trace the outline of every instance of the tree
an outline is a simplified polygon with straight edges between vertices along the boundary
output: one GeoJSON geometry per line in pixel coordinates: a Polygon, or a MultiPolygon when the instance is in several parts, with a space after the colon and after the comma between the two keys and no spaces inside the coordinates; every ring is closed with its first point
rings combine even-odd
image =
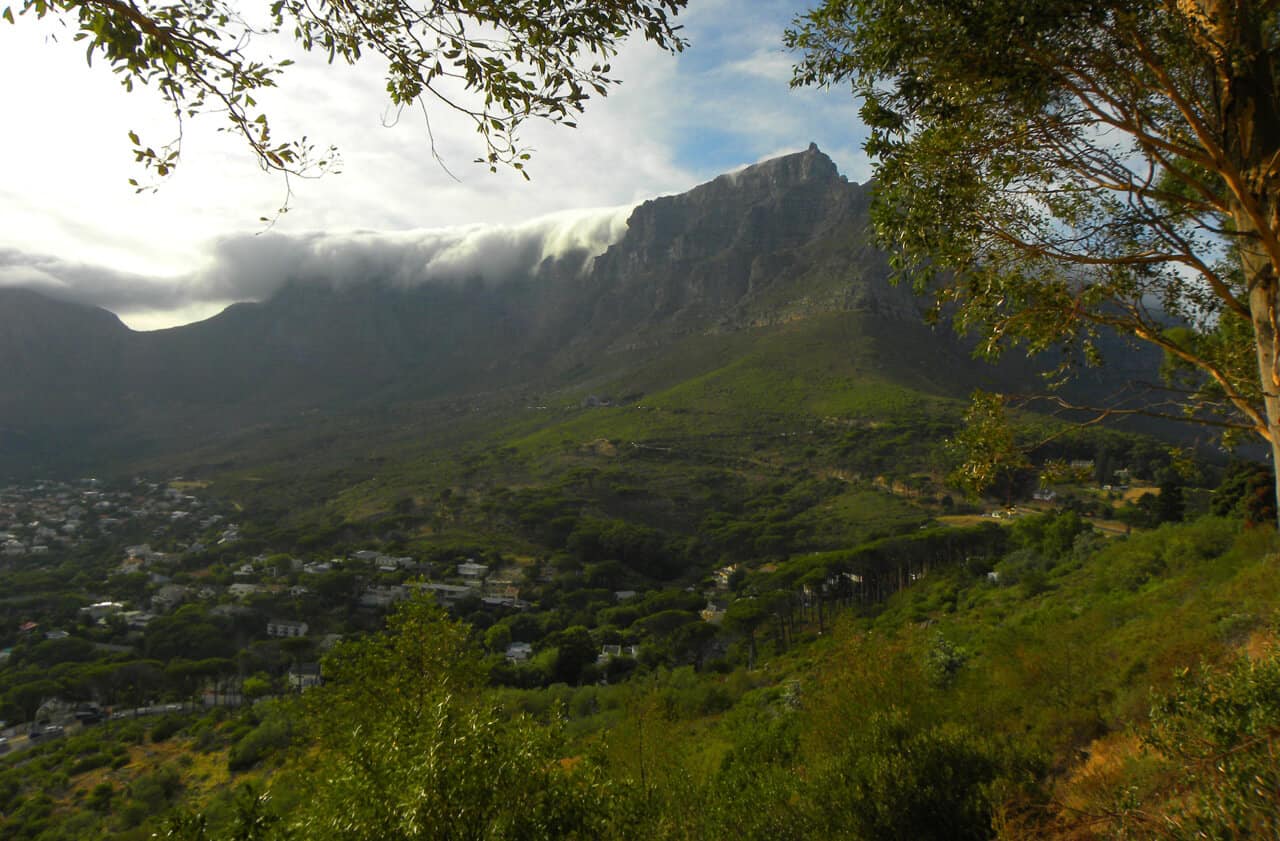
{"type": "Polygon", "coordinates": [[[962,463],[951,473],[950,481],[969,493],[978,496],[999,485],[1004,491],[1005,505],[1011,504],[1014,485],[1019,472],[1028,466],[1023,450],[1018,444],[1005,412],[1004,401],[1000,395],[978,391],[965,417],[963,426],[951,442],[951,447],[962,463]]]}
{"type": "Polygon", "coordinates": [[[1181,476],[1173,468],[1167,468],[1159,478],[1159,494],[1156,506],[1157,521],[1161,523],[1182,521],[1185,514],[1185,503],[1183,491],[1184,483],[1181,476]]]}
{"type": "Polygon", "coordinates": [[[878,186],[874,222],[879,239],[893,248],[895,268],[954,315],[958,327],[979,332],[981,351],[993,355],[1019,342],[1035,352],[1060,344],[1073,350],[1068,363],[1100,361],[1096,340],[1105,330],[1153,344],[1196,376],[1181,382],[1178,416],[1259,435],[1280,456],[1280,67],[1280,4],[1272,0],[980,0],[924,0],[906,5],[888,0],[826,0],[787,31],[786,42],[802,52],[794,85],[851,83],[862,104],[878,186]]]}
{"type": "Polygon", "coordinates": [[[422,4],[404,0],[362,0],[312,3],[307,0],[272,0],[257,11],[227,0],[164,3],[153,0],[20,0],[0,13],[11,24],[21,15],[56,18],[87,44],[86,59],[103,58],[127,90],[150,85],[171,105],[178,129],[177,139],[157,149],[130,133],[136,160],[156,176],[166,177],[179,162],[183,120],[209,111],[222,114],[223,129],[241,135],[264,169],[290,175],[313,175],[332,168],[337,161],[332,148],[319,152],[304,138],[281,142],[272,136],[268,116],[255,99],[266,89],[276,87],[292,60],[268,58],[265,47],[291,37],[300,49],[350,64],[378,55],[386,62],[388,100],[399,109],[430,104],[462,113],[474,124],[486,151],[480,160],[494,170],[502,163],[523,172],[529,154],[517,135],[525,120],[535,117],[570,126],[592,94],[603,96],[614,83],[608,62],[623,38],[634,32],[670,52],[684,47],[672,19],[688,0],[447,0],[422,4]],[[261,24],[250,16],[259,11],[261,24]]]}
{"type": "Polygon", "coordinates": [[[1229,466],[1220,485],[1214,492],[1209,511],[1218,516],[1242,516],[1249,525],[1276,521],[1276,500],[1270,490],[1275,481],[1273,472],[1265,466],[1249,462],[1236,462],[1229,466]]]}
{"type": "Polygon", "coordinates": [[[605,827],[606,785],[589,769],[563,762],[564,740],[558,720],[539,722],[504,713],[482,684],[483,667],[466,625],[449,619],[429,598],[403,601],[389,617],[386,632],[339,644],[324,662],[325,684],[305,692],[300,701],[322,762],[309,769],[310,806],[297,817],[296,836],[312,839],[543,839],[600,837],[605,827]]]}
{"type": "Polygon", "coordinates": [[[583,671],[588,666],[595,663],[599,649],[595,644],[587,628],[579,625],[575,625],[548,636],[547,642],[557,649],[551,679],[573,685],[580,683],[583,671]]]}

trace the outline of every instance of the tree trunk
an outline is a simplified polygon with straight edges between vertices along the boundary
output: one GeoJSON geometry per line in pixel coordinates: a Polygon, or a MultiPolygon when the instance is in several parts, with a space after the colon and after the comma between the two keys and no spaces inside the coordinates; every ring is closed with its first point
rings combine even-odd
{"type": "Polygon", "coordinates": [[[1277,514],[1280,518],[1280,380],[1278,286],[1280,279],[1280,216],[1280,104],[1276,97],[1276,70],[1274,49],[1263,38],[1264,3],[1247,0],[1177,0],[1176,7],[1202,54],[1213,77],[1212,103],[1217,112],[1210,110],[1204,149],[1222,181],[1236,234],[1235,242],[1247,291],[1247,302],[1253,329],[1263,403],[1264,425],[1256,430],[1270,443],[1276,479],[1277,514]]]}
{"type": "Polygon", "coordinates": [[[1246,278],[1250,284],[1249,304],[1254,326],[1255,340],[1267,427],[1266,437],[1270,445],[1272,466],[1275,479],[1274,492],[1277,504],[1277,514],[1280,519],[1280,349],[1277,345],[1276,324],[1280,314],[1280,298],[1277,294],[1277,281],[1268,263],[1259,267],[1242,248],[1242,261],[1246,278]]]}
{"type": "Polygon", "coordinates": [[[1273,54],[1263,39],[1260,3],[1219,0],[1182,0],[1183,11],[1194,18],[1198,12],[1212,37],[1205,46],[1214,59],[1221,113],[1222,147],[1229,169],[1236,173],[1232,216],[1239,234],[1237,244],[1253,324],[1266,424],[1264,435],[1270,445],[1276,480],[1277,513],[1280,518],[1280,338],[1277,334],[1280,321],[1280,253],[1275,245],[1280,232],[1280,104],[1276,99],[1276,71],[1273,54]]]}

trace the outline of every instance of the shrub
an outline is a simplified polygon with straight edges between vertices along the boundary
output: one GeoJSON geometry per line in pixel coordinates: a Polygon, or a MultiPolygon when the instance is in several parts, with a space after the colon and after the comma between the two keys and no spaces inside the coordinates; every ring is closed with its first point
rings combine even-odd
{"type": "Polygon", "coordinates": [[[182,730],[185,725],[185,721],[181,716],[171,715],[159,719],[152,727],[150,733],[150,739],[153,743],[165,741],[178,732],[182,730]]]}
{"type": "Polygon", "coordinates": [[[1174,798],[1168,821],[1180,830],[1177,837],[1200,838],[1280,838],[1280,768],[1274,760],[1280,745],[1280,654],[1274,651],[1258,662],[1243,656],[1222,673],[1205,669],[1182,672],[1173,691],[1153,704],[1147,743],[1170,759],[1181,772],[1179,786],[1184,793],[1174,798]]]}
{"type": "Polygon", "coordinates": [[[991,836],[991,809],[985,789],[995,779],[1001,767],[992,753],[971,731],[948,723],[924,729],[912,728],[902,715],[877,713],[861,737],[851,741],[817,784],[816,798],[833,833],[867,839],[949,839],[985,839],[991,836]]]}
{"type": "Polygon", "coordinates": [[[288,746],[292,740],[292,727],[286,719],[273,717],[264,721],[241,738],[232,748],[228,757],[229,769],[234,772],[245,770],[257,764],[273,753],[288,746]]]}

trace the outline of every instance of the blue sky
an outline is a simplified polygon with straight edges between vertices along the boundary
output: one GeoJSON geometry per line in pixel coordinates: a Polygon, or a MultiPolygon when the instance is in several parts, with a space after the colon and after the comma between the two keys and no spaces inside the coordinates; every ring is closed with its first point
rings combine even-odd
{"type": "Polygon", "coordinates": [[[472,164],[479,151],[472,128],[432,111],[435,143],[457,181],[431,159],[422,117],[407,113],[394,128],[386,128],[382,73],[372,64],[348,68],[302,59],[267,102],[277,136],[307,135],[322,144],[336,143],[344,158],[343,173],[296,184],[290,210],[264,238],[259,217],[277,208],[285,191],[280,179],[261,172],[235,139],[217,131],[216,118],[192,121],[184,129],[184,157],[177,172],[154,194],[135,195],[127,181],[140,174],[131,161],[128,131],[164,139],[174,131],[164,105],[146,90],[127,96],[104,67],[86,68],[81,48],[64,37],[51,41],[58,27],[20,18],[17,26],[0,25],[0,75],[23,83],[6,85],[8,130],[0,133],[0,154],[10,165],[0,189],[0,285],[26,285],[115,310],[131,325],[145,330],[207,316],[234,300],[268,294],[278,277],[237,284],[235,273],[304,250],[312,257],[358,242],[363,249],[380,236],[387,242],[457,240],[491,250],[494,242],[553,231],[562,239],[580,217],[593,232],[616,229],[618,210],[657,195],[683,191],[715,175],[816,142],[853,181],[868,177],[856,104],[847,91],[789,90],[792,57],[781,46],[782,31],[807,4],[778,0],[695,0],[681,19],[692,46],[674,58],[639,41],[626,43],[612,68],[623,84],[606,99],[592,102],[576,130],[531,125],[523,136],[533,146],[532,181],[472,164]],[[476,232],[493,226],[510,234],[496,239],[476,232]]]}

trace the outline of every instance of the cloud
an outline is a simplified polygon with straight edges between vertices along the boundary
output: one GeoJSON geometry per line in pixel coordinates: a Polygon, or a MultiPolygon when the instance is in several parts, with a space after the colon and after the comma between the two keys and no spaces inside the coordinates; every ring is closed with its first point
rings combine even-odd
{"type": "Polygon", "coordinates": [[[397,232],[325,232],[224,236],[214,241],[202,268],[180,277],[153,277],[9,249],[0,249],[0,286],[31,288],[57,298],[109,309],[134,326],[163,327],[211,314],[210,310],[237,301],[263,300],[288,283],[326,284],[332,287],[371,281],[407,287],[430,283],[453,283],[477,279],[494,285],[535,276],[546,260],[572,257],[583,260],[583,268],[623,235],[633,205],[561,212],[513,225],[475,225],[397,232]]]}
{"type": "Polygon", "coordinates": [[[44,255],[35,255],[12,248],[0,248],[0,287],[17,287],[31,289],[58,299],[105,307],[114,311],[145,307],[164,309],[181,305],[187,301],[190,292],[173,278],[151,277],[44,255]]]}
{"type": "Polygon", "coordinates": [[[545,260],[576,255],[588,259],[599,255],[623,235],[632,206],[561,212],[516,225],[476,225],[404,232],[357,232],[223,237],[214,244],[212,266],[202,274],[199,285],[206,294],[219,298],[261,299],[288,282],[324,283],[332,286],[371,281],[406,287],[430,283],[453,283],[475,279],[494,284],[535,275],[545,260]]]}
{"type": "Polygon", "coordinates": [[[610,64],[622,84],[589,106],[575,130],[531,122],[522,136],[533,147],[532,180],[471,164],[479,151],[474,126],[446,108],[429,107],[430,132],[422,112],[406,111],[395,128],[386,128],[385,69],[367,61],[355,67],[329,66],[322,55],[299,56],[279,89],[262,93],[280,139],[307,134],[321,147],[336,143],[344,159],[342,174],[292,182],[290,209],[266,235],[257,219],[279,207],[287,191],[282,181],[259,171],[237,137],[217,131],[217,118],[189,120],[183,130],[183,163],[156,194],[135,195],[126,180],[137,175],[126,134],[132,129],[157,146],[175,133],[171,112],[153,90],[126,95],[113,75],[84,65],[82,46],[66,38],[47,40],[55,25],[20,26],[1,32],[0,74],[24,79],[6,105],[18,130],[0,133],[0,157],[12,163],[0,188],[0,262],[0,284],[24,285],[114,310],[132,324],[176,323],[207,314],[218,303],[266,296],[290,275],[333,280],[376,274],[408,283],[425,276],[482,275],[494,283],[585,236],[588,250],[609,231],[592,233],[586,218],[609,217],[609,213],[566,216],[586,226],[550,224],[566,208],[622,205],[681,190],[781,149],[799,149],[814,140],[852,177],[862,181],[870,170],[861,152],[856,103],[845,91],[788,90],[790,55],[781,46],[781,29],[808,5],[797,0],[700,0],[679,16],[693,45],[676,58],[633,36],[610,64]]]}

